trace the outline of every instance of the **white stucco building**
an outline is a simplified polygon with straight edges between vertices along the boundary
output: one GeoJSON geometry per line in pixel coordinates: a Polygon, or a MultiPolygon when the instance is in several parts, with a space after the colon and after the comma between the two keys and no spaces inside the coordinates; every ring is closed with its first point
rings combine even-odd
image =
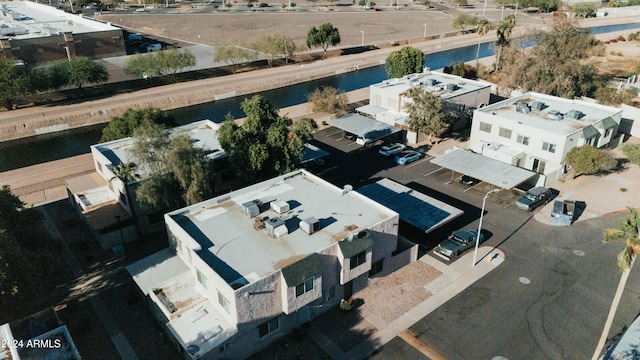
{"type": "Polygon", "coordinates": [[[142,291],[147,295],[153,312],[185,359],[242,359],[267,346],[293,329],[307,322],[367,286],[370,278],[387,274],[417,259],[417,245],[398,240],[399,214],[348,188],[341,189],[304,170],[299,170],[166,214],[165,221],[171,247],[126,267],[142,291]]]}
{"type": "MultiPolygon", "coordinates": [[[[360,113],[382,122],[409,130],[406,123],[407,115],[404,105],[412,100],[402,94],[414,87],[421,86],[430,92],[440,97],[444,103],[444,110],[462,112],[482,107],[489,104],[491,85],[486,82],[472,80],[453,75],[431,71],[425,68],[422,73],[411,74],[401,78],[393,78],[370,86],[370,93],[369,104],[356,109],[360,113]]],[[[407,141],[411,143],[418,143],[418,133],[407,131],[407,141]]]]}
{"type": "Polygon", "coordinates": [[[617,145],[619,141],[617,130],[621,120],[622,109],[579,100],[572,100],[531,92],[493,104],[474,111],[470,140],[470,149],[478,154],[540,174],[529,181],[533,184],[543,186],[559,179],[565,171],[564,160],[565,156],[572,148],[588,144],[598,148],[617,145]]]}

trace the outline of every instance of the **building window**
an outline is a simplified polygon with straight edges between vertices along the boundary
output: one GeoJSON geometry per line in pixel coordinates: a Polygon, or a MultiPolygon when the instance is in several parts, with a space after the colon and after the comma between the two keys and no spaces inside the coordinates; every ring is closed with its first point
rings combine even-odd
{"type": "Polygon", "coordinates": [[[275,318],[270,320],[258,326],[259,333],[259,337],[261,338],[277,330],[279,327],[278,317],[275,318]]]}
{"type": "Polygon", "coordinates": [[[365,263],[366,261],[366,252],[364,251],[360,253],[351,258],[350,259],[350,269],[353,269],[358,266],[365,263]]]}
{"type": "Polygon", "coordinates": [[[484,132],[491,133],[492,125],[487,123],[481,122],[480,121],[480,125],[479,130],[484,132]]]}
{"type": "Polygon", "coordinates": [[[331,299],[335,298],[336,294],[335,293],[336,288],[335,286],[331,286],[329,289],[329,293],[328,298],[327,300],[331,300],[331,299]]]}
{"type": "Polygon", "coordinates": [[[611,128],[609,128],[605,130],[604,137],[608,137],[611,133],[612,132],[611,128]]]}
{"type": "Polygon", "coordinates": [[[543,144],[542,149],[551,153],[555,153],[556,147],[556,145],[555,144],[551,144],[546,142],[543,142],[543,144]]]}
{"type": "Polygon", "coordinates": [[[120,200],[124,205],[128,205],[127,199],[124,193],[120,192],[119,191],[119,196],[120,200]]]}
{"type": "Polygon", "coordinates": [[[225,343],[225,344],[220,346],[219,348],[219,352],[221,352],[221,353],[229,349],[230,347],[230,343],[225,343]]]}
{"type": "Polygon", "coordinates": [[[218,300],[220,304],[225,310],[226,312],[230,314],[230,303],[218,289],[218,300]]]}
{"type": "Polygon", "coordinates": [[[372,264],[371,269],[369,272],[369,277],[371,277],[378,273],[380,273],[383,269],[383,263],[384,259],[381,259],[373,263],[372,264]]]}
{"type": "Polygon", "coordinates": [[[298,297],[309,291],[311,291],[313,288],[314,277],[312,277],[299,284],[295,287],[296,293],[296,297],[298,297]]]}
{"type": "Polygon", "coordinates": [[[512,134],[512,130],[504,128],[500,127],[502,128],[499,128],[499,136],[510,139],[512,134]]]}
{"type": "Polygon", "coordinates": [[[96,161],[96,165],[99,172],[103,172],[102,164],[100,162],[96,161]]]}
{"type": "Polygon", "coordinates": [[[529,137],[527,137],[523,135],[517,135],[517,142],[524,145],[529,145],[529,137]]]}
{"type": "Polygon", "coordinates": [[[207,289],[207,279],[200,271],[196,269],[196,273],[198,282],[200,282],[205,289],[207,289]]]}

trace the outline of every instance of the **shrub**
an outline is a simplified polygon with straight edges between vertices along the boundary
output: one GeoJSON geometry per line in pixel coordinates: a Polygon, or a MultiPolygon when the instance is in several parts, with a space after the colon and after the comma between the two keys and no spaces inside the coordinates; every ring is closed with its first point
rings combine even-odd
{"type": "Polygon", "coordinates": [[[638,165],[640,165],[640,144],[636,144],[626,143],[620,148],[623,152],[628,158],[631,163],[638,165]]]}

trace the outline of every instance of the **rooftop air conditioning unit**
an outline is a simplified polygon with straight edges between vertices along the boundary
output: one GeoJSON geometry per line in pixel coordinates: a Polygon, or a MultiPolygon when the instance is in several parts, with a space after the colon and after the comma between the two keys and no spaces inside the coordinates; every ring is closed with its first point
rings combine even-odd
{"type": "Polygon", "coordinates": [[[450,91],[455,91],[457,89],[457,85],[452,83],[448,83],[450,84],[446,84],[446,89],[450,91]]]}
{"type": "Polygon", "coordinates": [[[283,219],[279,217],[269,218],[269,219],[265,221],[265,228],[268,234],[275,237],[280,238],[288,233],[288,228],[287,228],[283,219]]]}
{"type": "Polygon", "coordinates": [[[426,85],[431,86],[433,86],[437,84],[437,80],[435,79],[426,79],[426,85]]]}
{"type": "Polygon", "coordinates": [[[290,206],[288,202],[284,201],[274,201],[270,203],[270,208],[279,214],[281,214],[285,213],[290,210],[290,206]]]}
{"type": "Polygon", "coordinates": [[[543,102],[539,101],[534,101],[533,103],[532,101],[531,108],[534,110],[542,110],[544,108],[545,104],[543,102]]]}
{"type": "Polygon", "coordinates": [[[319,229],[319,222],[316,218],[312,217],[311,217],[300,221],[299,226],[301,230],[310,235],[318,231],[319,229]]]}
{"type": "Polygon", "coordinates": [[[260,207],[263,203],[258,199],[254,199],[254,200],[242,204],[243,211],[247,214],[249,218],[252,218],[260,214],[260,207]]]}
{"type": "Polygon", "coordinates": [[[567,117],[571,119],[579,119],[582,117],[582,113],[580,111],[576,110],[571,110],[567,113],[567,117]]]}
{"type": "Polygon", "coordinates": [[[529,107],[526,103],[520,103],[516,105],[516,111],[523,113],[528,113],[531,111],[529,107]]]}

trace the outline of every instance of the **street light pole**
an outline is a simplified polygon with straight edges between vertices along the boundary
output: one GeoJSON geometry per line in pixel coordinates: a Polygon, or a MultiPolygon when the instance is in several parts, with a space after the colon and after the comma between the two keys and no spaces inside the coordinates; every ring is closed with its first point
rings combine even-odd
{"type": "Polygon", "coordinates": [[[425,23],[422,25],[424,26],[423,39],[426,39],[427,28],[427,24],[425,23]]]}
{"type": "Polygon", "coordinates": [[[364,46],[364,31],[361,30],[361,46],[364,46]]]}
{"type": "Polygon", "coordinates": [[[473,267],[477,266],[476,265],[476,261],[479,244],[479,241],[481,232],[483,217],[485,207],[486,199],[493,193],[500,191],[502,189],[493,189],[486,193],[483,199],[479,224],[478,230],[476,238],[475,248],[473,260],[473,267]]]}

